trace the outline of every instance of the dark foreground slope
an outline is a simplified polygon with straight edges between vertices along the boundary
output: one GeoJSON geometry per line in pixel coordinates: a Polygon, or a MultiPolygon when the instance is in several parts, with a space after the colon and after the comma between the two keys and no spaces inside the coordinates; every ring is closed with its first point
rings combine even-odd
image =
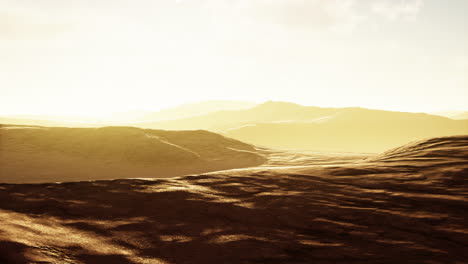
{"type": "Polygon", "coordinates": [[[79,128],[43,127],[35,127],[4,125],[0,127],[0,182],[19,183],[71,181],[143,177],[168,177],[226,169],[254,166],[261,164],[265,159],[256,152],[253,146],[206,131],[171,131],[144,129],[128,127],[79,128]]]}
{"type": "Polygon", "coordinates": [[[367,160],[341,165],[242,169],[169,179],[147,180],[127,179],[108,181],[50,184],[0,184],[0,255],[5,263],[280,263],[465,263],[468,258],[468,159],[468,136],[433,139],[406,146],[367,160]]]}

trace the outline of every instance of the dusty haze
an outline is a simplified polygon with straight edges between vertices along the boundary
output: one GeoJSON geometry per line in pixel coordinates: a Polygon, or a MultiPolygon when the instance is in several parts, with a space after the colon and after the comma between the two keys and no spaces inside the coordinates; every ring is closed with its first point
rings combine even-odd
{"type": "Polygon", "coordinates": [[[337,264],[393,264],[397,263],[464,264],[468,259],[468,25],[466,0],[79,0],[0,0],[0,264],[337,264]]]}

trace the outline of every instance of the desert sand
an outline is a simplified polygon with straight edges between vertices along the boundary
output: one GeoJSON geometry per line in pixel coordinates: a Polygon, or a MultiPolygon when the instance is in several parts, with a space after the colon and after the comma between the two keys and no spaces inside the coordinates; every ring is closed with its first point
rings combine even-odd
{"type": "Polygon", "coordinates": [[[468,181],[468,135],[431,139],[412,143],[375,156],[317,155],[265,150],[257,150],[266,160],[259,166],[162,179],[125,179],[33,184],[0,184],[0,263],[257,263],[466,263],[468,243],[468,181]]]}
{"type": "Polygon", "coordinates": [[[0,264],[468,264],[468,18],[468,0],[449,1],[433,0],[138,0],[0,0],[0,264]]]}
{"type": "Polygon", "coordinates": [[[0,182],[17,183],[27,183],[74,181],[125,178],[168,177],[226,169],[254,166],[264,163],[265,158],[255,151],[256,147],[207,131],[170,131],[143,129],[131,127],[73,128],[28,126],[2,125],[0,129],[0,161],[2,165],[0,169],[0,182]]]}

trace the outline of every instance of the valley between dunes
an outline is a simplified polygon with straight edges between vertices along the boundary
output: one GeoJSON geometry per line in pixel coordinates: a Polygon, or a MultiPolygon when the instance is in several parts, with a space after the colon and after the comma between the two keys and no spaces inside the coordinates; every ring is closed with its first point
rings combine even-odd
{"type": "Polygon", "coordinates": [[[143,263],[465,263],[468,258],[468,179],[468,136],[433,138],[408,144],[378,155],[348,155],[341,153],[300,153],[263,149],[205,131],[172,132],[131,128],[105,128],[64,132],[65,128],[17,127],[3,126],[2,131],[2,171],[0,190],[0,263],[143,263]],[[176,158],[173,167],[181,169],[157,173],[158,163],[171,164],[157,153],[165,153],[167,159],[176,158]],[[148,140],[154,145],[133,152],[128,146],[148,140]],[[112,166],[105,165],[94,174],[89,174],[98,166],[87,159],[97,162],[107,160],[112,166]],[[179,173],[192,175],[164,178],[179,173]],[[196,168],[191,173],[182,168],[196,168]],[[185,137],[178,137],[176,133],[185,133],[185,137]],[[61,132],[75,137],[63,137],[61,132]],[[22,141],[21,148],[13,147],[22,141]]]}

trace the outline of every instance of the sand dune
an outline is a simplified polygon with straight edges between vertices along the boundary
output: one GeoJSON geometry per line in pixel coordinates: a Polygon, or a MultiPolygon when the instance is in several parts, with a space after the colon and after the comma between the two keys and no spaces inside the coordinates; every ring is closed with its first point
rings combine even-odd
{"type": "Polygon", "coordinates": [[[468,258],[468,210],[468,136],[432,139],[407,145],[373,157],[345,161],[342,156],[336,158],[341,162],[316,165],[309,159],[294,158],[292,164],[272,168],[262,167],[231,170],[167,179],[148,180],[130,179],[52,184],[0,184],[0,254],[2,263],[296,263],[465,263],[468,258]]]}
{"type": "Polygon", "coordinates": [[[395,112],[360,108],[331,108],[309,107],[291,103],[279,102],[268,102],[250,109],[235,111],[220,111],[201,116],[162,122],[135,124],[139,126],[148,128],[169,129],[204,129],[223,134],[229,137],[257,145],[274,148],[301,150],[330,151],[361,152],[378,153],[413,141],[427,138],[468,134],[468,120],[455,120],[440,116],[418,113],[395,112]]]}
{"type": "Polygon", "coordinates": [[[12,126],[0,126],[0,160],[2,164],[0,168],[0,182],[45,182],[91,180],[142,177],[166,177],[211,171],[259,165],[264,162],[263,156],[256,153],[253,146],[206,131],[168,131],[144,129],[129,127],[81,128],[59,128],[12,126]]]}

